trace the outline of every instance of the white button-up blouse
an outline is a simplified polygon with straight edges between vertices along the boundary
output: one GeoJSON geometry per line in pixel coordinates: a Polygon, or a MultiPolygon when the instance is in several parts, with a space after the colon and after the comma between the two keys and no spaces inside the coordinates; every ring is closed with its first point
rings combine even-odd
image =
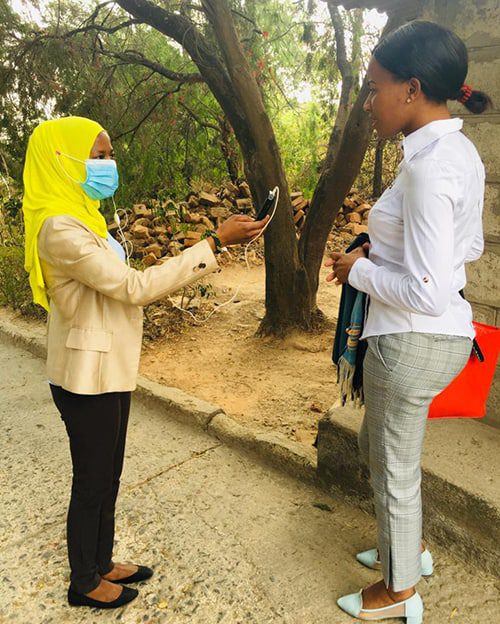
{"type": "Polygon", "coordinates": [[[369,258],[358,259],[351,268],[348,280],[353,287],[368,294],[370,299],[362,337],[403,332],[419,332],[474,337],[470,304],[458,294],[466,283],[465,264],[480,257],[483,249],[482,215],[485,177],[484,168],[474,144],[461,133],[463,122],[459,119],[433,121],[403,139],[404,157],[394,184],[386,190],[370,211],[368,225],[371,244],[369,258]]]}

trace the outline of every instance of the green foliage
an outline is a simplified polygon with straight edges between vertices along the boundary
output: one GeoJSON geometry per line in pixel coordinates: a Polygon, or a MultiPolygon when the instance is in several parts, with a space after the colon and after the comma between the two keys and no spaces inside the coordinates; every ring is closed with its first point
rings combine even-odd
{"type": "MultiPolygon", "coordinates": [[[[64,0],[41,5],[42,24],[32,24],[13,11],[8,0],[0,0],[0,159],[20,187],[27,139],[37,122],[48,117],[73,114],[87,116],[97,120],[109,131],[116,151],[121,183],[115,199],[118,207],[128,208],[133,203],[148,200],[182,199],[198,180],[208,180],[216,186],[228,179],[230,170],[238,176],[243,172],[238,146],[219,106],[205,83],[180,84],[128,58],[146,59],[180,74],[197,74],[198,70],[182,47],[145,24],[120,27],[130,17],[114,3],[103,5],[64,0]],[[102,28],[98,31],[89,29],[89,17],[94,10],[93,22],[102,28]],[[226,161],[227,154],[231,155],[232,169],[226,161]]],[[[313,0],[230,0],[236,27],[273,123],[291,188],[303,190],[309,198],[316,184],[335,116],[339,94],[339,73],[335,63],[335,37],[326,3],[313,0]]],[[[343,11],[349,56],[354,60],[354,71],[361,65],[362,13],[343,11]]],[[[212,33],[201,13],[187,3],[167,3],[170,10],[184,12],[211,41],[212,33]]],[[[114,209],[111,201],[103,202],[103,212],[108,218],[114,209]]],[[[368,180],[370,163],[368,158],[364,170],[368,180]]]]}
{"type": "Polygon", "coordinates": [[[10,220],[14,220],[18,215],[21,209],[22,203],[21,199],[18,197],[11,197],[6,199],[3,203],[3,209],[6,215],[10,220]]]}
{"type": "MultiPolygon", "coordinates": [[[[157,32],[143,25],[118,30],[111,34],[101,33],[97,41],[95,32],[81,32],[69,37],[61,35],[83,24],[91,12],[87,5],[67,0],[46,6],[43,13],[45,27],[22,24],[20,19],[9,9],[10,28],[0,29],[0,96],[0,137],[4,146],[1,151],[14,178],[20,182],[27,140],[34,126],[44,118],[70,114],[86,116],[97,120],[108,130],[115,146],[122,184],[116,198],[121,206],[163,193],[175,198],[186,193],[193,178],[202,177],[218,182],[228,177],[225,161],[221,151],[221,132],[219,128],[223,115],[205,84],[177,84],[143,66],[126,62],[113,55],[134,53],[136,58],[147,58],[173,71],[195,74],[197,69],[182,50],[157,32]]],[[[106,27],[113,27],[126,19],[125,13],[111,6],[106,19],[106,27]]],[[[229,138],[234,152],[238,152],[234,139],[229,138]]]]}
{"type": "Polygon", "coordinates": [[[6,305],[26,316],[37,318],[45,318],[45,311],[32,302],[32,293],[29,285],[28,276],[24,268],[24,237],[21,210],[21,200],[13,180],[4,175],[0,176],[0,305],[6,305]]]}
{"type": "Polygon", "coordinates": [[[24,268],[24,246],[18,242],[22,237],[17,224],[10,224],[7,229],[4,221],[1,226],[2,239],[9,238],[10,244],[0,244],[0,305],[6,305],[26,316],[34,318],[46,318],[45,310],[33,303],[31,289],[29,285],[28,276],[24,268]]]}
{"type": "Polygon", "coordinates": [[[24,244],[23,221],[22,223],[21,207],[22,203],[20,194],[14,180],[7,175],[0,174],[0,245],[3,247],[20,247],[24,244]]]}
{"type": "Polygon", "coordinates": [[[24,248],[17,246],[8,247],[0,246],[0,305],[7,305],[13,309],[20,312],[24,315],[37,318],[44,318],[45,314],[44,310],[32,303],[32,294],[24,267],[24,248]]]}
{"type": "Polygon", "coordinates": [[[308,103],[301,106],[300,112],[292,111],[286,111],[275,122],[275,129],[278,141],[281,146],[285,168],[287,172],[291,188],[303,190],[306,197],[311,198],[319,176],[321,162],[324,156],[328,140],[328,136],[330,129],[322,118],[319,108],[315,103],[308,103]]]}

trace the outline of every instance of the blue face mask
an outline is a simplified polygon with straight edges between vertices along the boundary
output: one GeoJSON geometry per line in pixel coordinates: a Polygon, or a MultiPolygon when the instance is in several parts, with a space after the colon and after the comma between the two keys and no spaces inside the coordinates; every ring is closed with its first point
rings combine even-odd
{"type": "Polygon", "coordinates": [[[108,198],[114,195],[119,185],[119,178],[116,161],[111,159],[88,159],[83,161],[67,154],[57,151],[57,156],[64,156],[86,165],[86,178],[83,182],[76,180],[71,176],[67,172],[59,161],[61,167],[68,177],[80,185],[86,194],[93,200],[100,200],[108,198]]]}
{"type": "Polygon", "coordinates": [[[111,159],[87,159],[85,162],[87,176],[85,181],[80,183],[80,185],[88,196],[94,200],[100,200],[108,198],[114,195],[119,185],[119,177],[116,162],[111,159]]]}

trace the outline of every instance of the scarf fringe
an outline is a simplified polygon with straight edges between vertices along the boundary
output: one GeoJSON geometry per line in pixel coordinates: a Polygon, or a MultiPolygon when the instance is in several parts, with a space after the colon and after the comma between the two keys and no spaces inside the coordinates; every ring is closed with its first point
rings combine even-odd
{"type": "Polygon", "coordinates": [[[342,406],[345,406],[346,402],[352,402],[354,406],[359,408],[364,405],[364,399],[363,388],[354,389],[353,385],[355,369],[355,365],[351,364],[342,356],[340,356],[338,364],[338,377],[337,381],[340,386],[340,393],[342,406]]]}

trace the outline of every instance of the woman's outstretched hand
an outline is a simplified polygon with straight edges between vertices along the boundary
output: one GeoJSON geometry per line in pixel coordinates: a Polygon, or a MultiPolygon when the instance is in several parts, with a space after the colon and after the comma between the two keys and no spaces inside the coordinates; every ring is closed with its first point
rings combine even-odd
{"type": "Polygon", "coordinates": [[[350,270],[355,262],[360,258],[367,258],[369,247],[370,247],[369,243],[366,243],[361,246],[356,248],[348,253],[333,252],[330,257],[325,263],[324,267],[333,267],[332,272],[327,275],[326,281],[330,282],[334,280],[337,285],[347,283],[350,270]]]}
{"type": "Polygon", "coordinates": [[[233,215],[220,225],[216,232],[221,242],[222,246],[231,245],[249,242],[259,234],[269,220],[269,214],[262,221],[257,221],[246,215],[233,215]]]}

